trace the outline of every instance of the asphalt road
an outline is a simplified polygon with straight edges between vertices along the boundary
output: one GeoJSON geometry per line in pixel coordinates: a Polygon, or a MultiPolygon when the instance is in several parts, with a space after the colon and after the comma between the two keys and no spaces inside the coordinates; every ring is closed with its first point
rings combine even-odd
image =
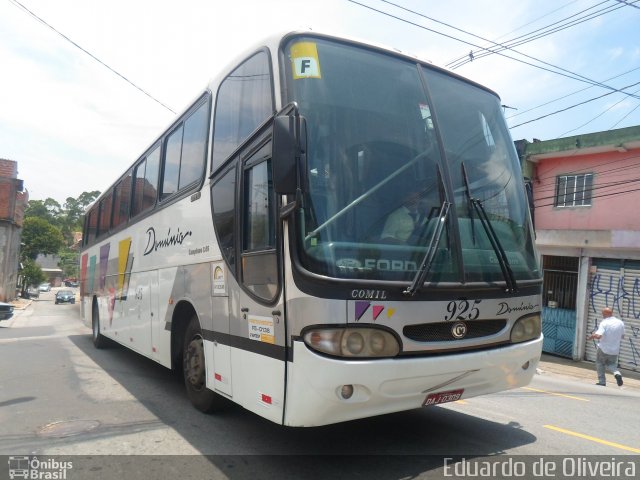
{"type": "MultiPolygon", "coordinates": [[[[529,387],[428,408],[312,429],[290,428],[275,425],[231,403],[220,413],[205,416],[192,408],[184,392],[181,378],[172,372],[120,346],[96,351],[91,341],[90,332],[79,320],[79,305],[54,305],[52,292],[42,294],[32,305],[7,322],[0,322],[0,455],[75,456],[77,478],[134,478],[121,472],[136,471],[138,478],[439,478],[443,473],[443,456],[462,456],[475,460],[497,455],[528,455],[527,462],[575,455],[589,460],[591,455],[601,455],[604,461],[632,461],[640,476],[640,389],[601,387],[562,375],[536,375],[529,387]],[[104,455],[124,455],[128,457],[100,457],[104,455]]],[[[0,463],[0,478],[7,474],[0,463]]]]}

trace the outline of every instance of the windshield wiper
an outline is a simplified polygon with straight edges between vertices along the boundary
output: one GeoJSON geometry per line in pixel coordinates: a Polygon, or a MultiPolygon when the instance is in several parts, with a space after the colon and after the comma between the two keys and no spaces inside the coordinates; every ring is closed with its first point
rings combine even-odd
{"type": "MultiPolygon", "coordinates": [[[[428,248],[426,253],[415,277],[411,285],[404,290],[402,294],[409,296],[414,296],[418,291],[420,287],[424,284],[426,277],[431,269],[437,253],[438,246],[445,228],[448,214],[451,203],[443,199],[437,219],[436,226],[430,240],[428,248]]],[[[444,195],[444,188],[442,182],[442,178],[438,167],[437,175],[441,188],[441,195],[444,195]]],[[[429,218],[432,218],[430,213],[429,218]]]]}
{"type": "MultiPolygon", "coordinates": [[[[498,236],[494,230],[481,200],[472,197],[471,194],[466,169],[464,163],[462,163],[463,178],[465,185],[465,192],[469,203],[476,212],[487,235],[493,249],[496,254],[507,288],[506,293],[514,293],[518,292],[518,288],[517,283],[506,254],[503,248],[498,236]]],[[[474,221],[472,215],[472,211],[470,208],[470,217],[472,232],[475,241],[475,233],[473,229],[474,221]]]]}

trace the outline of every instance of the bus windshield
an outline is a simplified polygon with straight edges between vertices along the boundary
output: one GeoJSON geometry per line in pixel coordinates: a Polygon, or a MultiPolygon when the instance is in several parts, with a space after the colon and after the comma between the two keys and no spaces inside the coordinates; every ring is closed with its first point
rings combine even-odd
{"type": "Polygon", "coordinates": [[[303,187],[304,199],[296,230],[301,248],[299,254],[304,267],[314,273],[337,278],[412,282],[425,256],[431,255],[427,282],[505,282],[503,263],[507,263],[515,281],[540,278],[520,167],[500,109],[499,99],[493,94],[470,83],[424,65],[377,51],[319,38],[306,37],[292,39],[285,50],[289,58],[287,76],[287,101],[295,101],[307,122],[307,159],[303,187]],[[498,242],[497,248],[479,213],[483,215],[498,242]],[[444,204],[452,206],[448,215],[440,215],[444,204]],[[501,261],[498,250],[503,248],[506,259],[501,261]]]}

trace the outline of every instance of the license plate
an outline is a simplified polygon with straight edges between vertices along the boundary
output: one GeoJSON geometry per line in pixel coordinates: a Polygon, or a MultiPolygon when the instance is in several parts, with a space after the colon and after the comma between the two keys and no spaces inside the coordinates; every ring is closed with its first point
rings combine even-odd
{"type": "Polygon", "coordinates": [[[443,392],[433,393],[428,395],[423,403],[423,406],[429,406],[456,401],[460,399],[465,389],[459,389],[457,390],[447,391],[443,392]]]}

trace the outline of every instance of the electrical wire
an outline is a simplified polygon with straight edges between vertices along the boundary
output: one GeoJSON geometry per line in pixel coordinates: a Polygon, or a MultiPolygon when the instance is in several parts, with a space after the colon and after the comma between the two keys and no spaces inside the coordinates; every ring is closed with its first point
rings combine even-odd
{"type": "Polygon", "coordinates": [[[176,114],[175,111],[165,104],[137,85],[132,81],[111,67],[75,42],[55,28],[33,12],[17,0],[9,0],[13,5],[21,9],[38,21],[52,30],[64,39],[102,65],[151,99],[174,114],[176,114]]]}
{"type": "MultiPolygon", "coordinates": [[[[621,195],[634,192],[640,191],[640,188],[636,189],[628,190],[627,191],[617,192],[592,196],[592,199],[596,198],[611,197],[609,196],[621,195]]],[[[555,203],[550,203],[552,204],[536,205],[534,203],[534,208],[539,208],[551,206],[555,206],[555,203]]]]}
{"type": "MultiPolygon", "coordinates": [[[[554,99],[547,102],[528,109],[527,110],[523,110],[506,117],[507,120],[524,114],[542,107],[563,99],[567,98],[576,94],[590,89],[595,87],[592,85],[587,87],[577,90],[571,93],[554,99]]],[[[640,66],[604,80],[603,83],[620,77],[640,69],[640,66]]]]}
{"type": "Polygon", "coordinates": [[[640,104],[638,104],[638,105],[625,115],[617,122],[608,129],[608,130],[612,130],[615,127],[636,110],[639,108],[640,108],[640,104]]]}
{"type": "MultiPolygon", "coordinates": [[[[598,168],[601,168],[612,164],[640,158],[640,155],[634,155],[626,157],[617,159],[599,164],[589,166],[571,171],[569,172],[565,172],[566,175],[577,174],[581,172],[584,172],[598,168]]],[[[624,165],[620,167],[606,170],[608,171],[603,173],[603,175],[607,175],[614,172],[626,170],[626,169],[635,167],[640,166],[640,162],[639,164],[624,165]]],[[[558,176],[554,173],[544,176],[540,176],[536,178],[541,181],[558,176]]]]}
{"type": "MultiPolygon", "coordinates": [[[[582,17],[571,21],[564,25],[552,28],[550,30],[544,31],[546,29],[571,18],[608,2],[607,0],[546,26],[499,44],[499,48],[492,47],[487,51],[474,55],[472,51],[473,60],[479,59],[505,49],[510,49],[550,35],[599,17],[608,13],[624,8],[624,5],[612,5],[588,14],[582,17]],[[534,34],[541,31],[544,32],[534,34]]],[[[447,64],[450,68],[455,69],[471,61],[471,55],[466,55],[452,65],[447,64]]]]}
{"type": "MultiPolygon", "coordinates": [[[[617,102],[611,105],[603,111],[585,123],[577,127],[563,133],[556,138],[559,138],[563,137],[567,134],[576,131],[592,122],[622,102],[627,100],[625,97],[617,102]]],[[[638,89],[631,93],[636,93],[640,91],[640,89],[638,89]]]]}
{"type": "MultiPolygon", "coordinates": [[[[511,129],[537,121],[548,117],[571,109],[599,99],[607,96],[617,92],[609,92],[607,93],[578,103],[564,108],[550,113],[536,118],[531,120],[520,123],[509,127],[511,129]]],[[[638,85],[640,82],[635,83],[622,88],[625,89],[638,85]]]]}
{"type": "MultiPolygon", "coordinates": [[[[498,55],[542,70],[593,85],[600,86],[604,88],[640,99],[640,96],[636,96],[610,86],[600,83],[576,73],[548,63],[520,52],[514,51],[514,53],[524,56],[557,69],[558,70],[552,70],[539,65],[536,65],[521,59],[515,58],[500,52],[493,52],[498,55]],[[567,72],[562,74],[561,70],[567,72]]],[[[355,0],[346,0],[349,2],[403,22],[459,42],[476,47],[482,50],[489,51],[489,49],[445,33],[424,26],[381,10],[375,8],[355,0]]],[[[384,2],[406,11],[410,12],[466,34],[488,42],[494,43],[489,40],[461,29],[398,5],[387,0],[380,0],[384,2]]]]}
{"type": "MultiPolygon", "coordinates": [[[[640,178],[635,179],[617,182],[612,182],[605,184],[595,185],[590,188],[583,188],[577,189],[572,193],[577,194],[591,193],[597,190],[607,189],[640,182],[640,178]]],[[[555,199],[558,195],[554,193],[554,195],[552,195],[541,197],[536,197],[535,200],[538,201],[544,200],[555,199]]],[[[556,185],[554,185],[553,191],[556,191],[556,185]]],[[[540,193],[540,190],[535,189],[537,193],[540,193]]]]}

